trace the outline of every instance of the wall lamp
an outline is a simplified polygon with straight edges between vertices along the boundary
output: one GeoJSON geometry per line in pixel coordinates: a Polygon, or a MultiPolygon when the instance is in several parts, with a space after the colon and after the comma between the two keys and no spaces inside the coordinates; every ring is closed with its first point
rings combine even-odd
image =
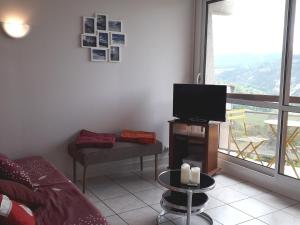
{"type": "Polygon", "coordinates": [[[29,33],[30,29],[30,25],[23,23],[23,21],[11,19],[4,22],[2,22],[2,27],[5,33],[9,36],[13,38],[22,38],[26,36],[29,33]]]}

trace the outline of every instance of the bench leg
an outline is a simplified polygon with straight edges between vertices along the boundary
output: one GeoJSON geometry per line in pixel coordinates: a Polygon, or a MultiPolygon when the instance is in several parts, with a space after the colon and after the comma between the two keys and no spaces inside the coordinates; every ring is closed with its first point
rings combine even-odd
{"type": "Polygon", "coordinates": [[[76,175],[76,160],[77,159],[73,158],[73,182],[75,185],[77,180],[76,175]]]}
{"type": "Polygon", "coordinates": [[[140,156],[140,170],[143,171],[143,156],[140,156]]]}
{"type": "Polygon", "coordinates": [[[86,190],[86,174],[87,166],[84,166],[83,169],[83,185],[82,190],[84,194],[86,190]]]}
{"type": "Polygon", "coordinates": [[[159,155],[155,154],[155,180],[157,180],[158,174],[158,156],[159,155]]]}

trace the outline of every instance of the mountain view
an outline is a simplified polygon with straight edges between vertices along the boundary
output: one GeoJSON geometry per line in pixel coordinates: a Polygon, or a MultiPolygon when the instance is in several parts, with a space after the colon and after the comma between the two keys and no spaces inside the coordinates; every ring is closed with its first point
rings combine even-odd
{"type": "MultiPolygon", "coordinates": [[[[278,95],[279,91],[281,66],[281,55],[277,54],[261,55],[237,55],[231,55],[215,56],[215,69],[216,79],[219,84],[233,85],[235,93],[262,94],[271,95],[278,95]]],[[[300,54],[294,55],[291,80],[291,92],[292,96],[300,96],[300,54]]]]}

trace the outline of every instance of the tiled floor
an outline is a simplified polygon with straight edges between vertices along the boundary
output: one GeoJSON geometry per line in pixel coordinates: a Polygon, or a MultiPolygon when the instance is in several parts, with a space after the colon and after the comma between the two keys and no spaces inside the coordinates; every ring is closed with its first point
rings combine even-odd
{"type": "MultiPolygon", "coordinates": [[[[257,186],[224,174],[215,176],[216,186],[214,190],[207,192],[209,196],[209,201],[206,207],[206,213],[212,217],[215,225],[223,224],[228,225],[238,224],[245,225],[300,225],[300,202],[290,199],[257,186]]],[[[103,177],[93,178],[88,181],[88,190],[86,195],[103,214],[111,225],[152,225],[156,224],[156,218],[161,209],[159,202],[165,189],[153,180],[153,171],[147,170],[143,172],[132,172],[116,174],[111,174],[103,177]]],[[[162,225],[185,225],[185,218],[176,215],[168,214],[162,221],[162,225]]],[[[207,224],[204,220],[197,216],[193,216],[192,221],[192,225],[201,225],[207,224]]]]}

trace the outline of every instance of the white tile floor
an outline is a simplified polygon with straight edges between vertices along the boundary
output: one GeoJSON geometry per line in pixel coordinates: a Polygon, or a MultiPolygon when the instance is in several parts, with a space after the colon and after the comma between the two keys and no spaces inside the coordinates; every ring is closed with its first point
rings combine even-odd
{"type": "MultiPolygon", "coordinates": [[[[216,183],[216,188],[208,193],[210,199],[205,210],[213,219],[215,225],[232,225],[236,224],[247,225],[300,225],[300,202],[285,197],[267,190],[263,188],[229,176],[225,174],[220,174],[215,177],[216,183]]],[[[125,173],[113,174],[88,180],[88,190],[86,194],[87,198],[101,211],[111,225],[155,225],[157,216],[161,209],[159,202],[162,194],[165,189],[153,180],[153,171],[149,169],[143,172],[136,171],[125,173]]],[[[185,225],[185,218],[175,215],[168,214],[163,221],[162,225],[185,225]]],[[[197,216],[193,216],[192,221],[193,225],[203,225],[207,223],[197,216]]]]}

